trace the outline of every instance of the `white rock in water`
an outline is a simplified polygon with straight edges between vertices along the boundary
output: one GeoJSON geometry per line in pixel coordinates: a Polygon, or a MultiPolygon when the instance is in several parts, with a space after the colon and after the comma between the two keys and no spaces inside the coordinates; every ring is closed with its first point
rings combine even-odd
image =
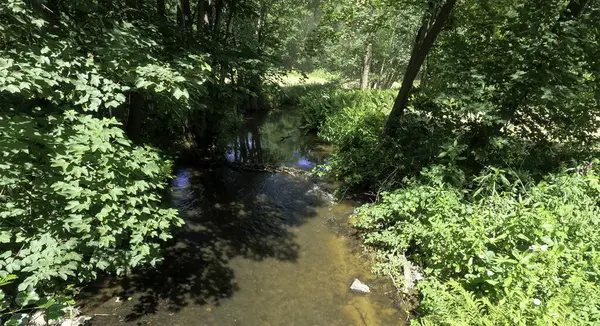
{"type": "Polygon", "coordinates": [[[368,286],[357,279],[355,279],[351,286],[351,290],[363,293],[370,293],[370,290],[368,286]]]}

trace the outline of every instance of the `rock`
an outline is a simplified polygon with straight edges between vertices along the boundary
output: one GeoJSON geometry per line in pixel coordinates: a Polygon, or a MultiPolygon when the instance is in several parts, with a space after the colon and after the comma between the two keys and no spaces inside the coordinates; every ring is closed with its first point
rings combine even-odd
{"type": "Polygon", "coordinates": [[[404,292],[408,293],[414,290],[417,282],[424,279],[422,270],[411,262],[405,259],[404,266],[404,285],[405,287],[404,292]]]}
{"type": "Polygon", "coordinates": [[[38,311],[29,317],[29,320],[27,324],[29,326],[46,326],[46,324],[45,315],[43,311],[38,311]]]}
{"type": "Polygon", "coordinates": [[[70,308],[72,309],[70,314],[74,315],[73,319],[66,319],[54,320],[46,321],[46,317],[44,311],[37,311],[30,315],[23,315],[27,318],[23,320],[22,319],[21,324],[29,326],[80,326],[87,325],[89,320],[92,318],[88,316],[83,316],[78,308],[70,308]]]}
{"type": "Polygon", "coordinates": [[[71,320],[72,319],[65,320],[59,325],[61,326],[78,326],[87,325],[87,322],[92,318],[88,316],[78,316],[80,317],[75,317],[75,318],[71,320]]]}
{"type": "Polygon", "coordinates": [[[362,293],[370,293],[370,288],[365,284],[360,281],[361,280],[355,279],[350,288],[351,290],[362,293]]]}

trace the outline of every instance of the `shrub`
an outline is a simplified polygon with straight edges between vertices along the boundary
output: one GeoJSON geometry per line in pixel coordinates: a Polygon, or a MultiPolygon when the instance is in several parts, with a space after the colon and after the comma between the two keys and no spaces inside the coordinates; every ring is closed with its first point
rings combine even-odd
{"type": "Polygon", "coordinates": [[[393,103],[396,91],[392,90],[348,90],[335,88],[333,84],[313,88],[300,97],[300,106],[303,110],[303,121],[304,129],[318,131],[329,117],[334,115],[344,109],[374,110],[379,112],[383,110],[389,110],[393,103]]]}
{"type": "Polygon", "coordinates": [[[447,171],[450,166],[436,167],[425,170],[423,179],[398,190],[384,194],[381,203],[361,207],[356,214],[356,226],[364,232],[365,243],[378,249],[381,257],[392,257],[404,254],[413,262],[423,267],[427,277],[417,285],[423,297],[418,312],[417,325],[591,325],[600,323],[599,255],[597,248],[600,243],[600,177],[592,165],[549,175],[537,184],[526,183],[513,172],[491,168],[475,179],[472,190],[451,186],[440,177],[440,171],[447,171]]]}
{"type": "MultiPolygon", "coordinates": [[[[162,208],[161,196],[170,173],[171,163],[149,147],[134,147],[114,119],[100,119],[70,111],[63,114],[44,114],[38,109],[38,115],[8,114],[0,117],[0,152],[2,159],[0,166],[0,284],[0,314],[10,314],[31,307],[46,308],[48,317],[60,317],[62,312],[54,303],[69,302],[58,295],[71,285],[93,280],[99,272],[122,274],[135,267],[144,264],[155,265],[160,259],[159,253],[160,243],[171,238],[170,227],[182,224],[175,210],[162,208]]],[[[13,323],[23,316],[13,314],[13,323]]]]}

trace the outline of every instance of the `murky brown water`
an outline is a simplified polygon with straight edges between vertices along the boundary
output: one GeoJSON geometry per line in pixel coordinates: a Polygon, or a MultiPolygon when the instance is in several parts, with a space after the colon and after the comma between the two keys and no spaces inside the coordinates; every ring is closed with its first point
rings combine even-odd
{"type": "MultiPolygon", "coordinates": [[[[352,237],[347,236],[347,214],[354,208],[348,203],[331,205],[315,191],[313,183],[282,174],[238,171],[227,168],[206,169],[180,167],[173,182],[173,205],[179,209],[187,225],[176,234],[177,243],[168,249],[164,264],[158,269],[119,280],[108,280],[87,291],[83,299],[85,313],[94,316],[93,325],[133,324],[138,325],[403,325],[404,315],[395,306],[387,292],[394,291],[385,280],[378,280],[370,272],[368,257],[363,255],[352,237]],[[371,286],[372,294],[358,295],[348,289],[355,277],[371,286]]],[[[280,164],[308,169],[326,160],[325,152],[308,137],[297,131],[298,116],[287,113],[249,119],[226,155],[229,160],[280,164]]]]}

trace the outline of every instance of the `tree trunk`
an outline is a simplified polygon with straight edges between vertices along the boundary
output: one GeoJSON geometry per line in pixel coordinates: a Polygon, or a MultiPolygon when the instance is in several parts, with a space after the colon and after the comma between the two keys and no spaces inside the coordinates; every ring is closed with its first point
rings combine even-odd
{"type": "Polygon", "coordinates": [[[182,30],[186,31],[186,32],[191,29],[191,10],[189,0],[178,0],[177,5],[177,21],[182,30]]]}
{"type": "Polygon", "coordinates": [[[223,5],[223,0],[217,0],[217,1],[215,5],[215,17],[213,29],[213,37],[214,41],[219,39],[220,25],[222,13],[223,5]]]}
{"type": "Polygon", "coordinates": [[[165,0],[156,0],[156,4],[157,12],[159,19],[161,22],[166,21],[166,9],[165,0]]]}
{"type": "Polygon", "coordinates": [[[227,17],[226,30],[225,41],[227,41],[232,31],[232,26],[233,18],[235,14],[236,5],[236,1],[232,0],[229,6],[228,19],[227,17]]]}
{"type": "MultiPolygon", "coordinates": [[[[399,119],[403,114],[408,103],[409,96],[412,89],[414,81],[417,76],[424,61],[430,51],[442,29],[448,20],[451,12],[457,0],[447,0],[439,11],[433,22],[426,18],[417,35],[417,41],[414,46],[409,63],[406,70],[402,83],[402,85],[386,124],[384,134],[389,135],[398,127],[399,119]]],[[[429,13],[424,14],[429,16],[429,13]]],[[[433,14],[430,15],[433,19],[433,14]]]]}
{"type": "Polygon", "coordinates": [[[369,40],[363,62],[363,68],[361,78],[360,87],[363,91],[364,90],[369,88],[369,76],[371,64],[372,57],[373,53],[372,35],[373,34],[369,35],[369,40]]]}
{"type": "Polygon", "coordinates": [[[129,108],[127,121],[126,132],[128,137],[135,143],[139,143],[141,137],[142,115],[144,102],[144,98],[142,94],[134,91],[129,94],[129,108]]]}
{"type": "Polygon", "coordinates": [[[261,13],[258,20],[257,27],[257,35],[258,45],[260,46],[263,44],[266,26],[267,24],[268,11],[268,7],[266,3],[262,5],[261,12],[261,13]]]}
{"type": "Polygon", "coordinates": [[[384,74],[386,63],[386,59],[385,57],[383,61],[382,61],[378,77],[377,78],[376,87],[373,88],[378,88],[383,89],[384,87],[384,74]]]}
{"type": "Polygon", "coordinates": [[[197,32],[199,35],[203,33],[205,29],[205,25],[208,24],[207,11],[207,7],[206,0],[198,0],[196,12],[197,12],[196,22],[197,26],[197,32]]]}
{"type": "Polygon", "coordinates": [[[159,29],[163,37],[167,38],[168,29],[167,22],[168,22],[167,17],[165,0],[156,0],[156,8],[157,12],[159,29]]]}

